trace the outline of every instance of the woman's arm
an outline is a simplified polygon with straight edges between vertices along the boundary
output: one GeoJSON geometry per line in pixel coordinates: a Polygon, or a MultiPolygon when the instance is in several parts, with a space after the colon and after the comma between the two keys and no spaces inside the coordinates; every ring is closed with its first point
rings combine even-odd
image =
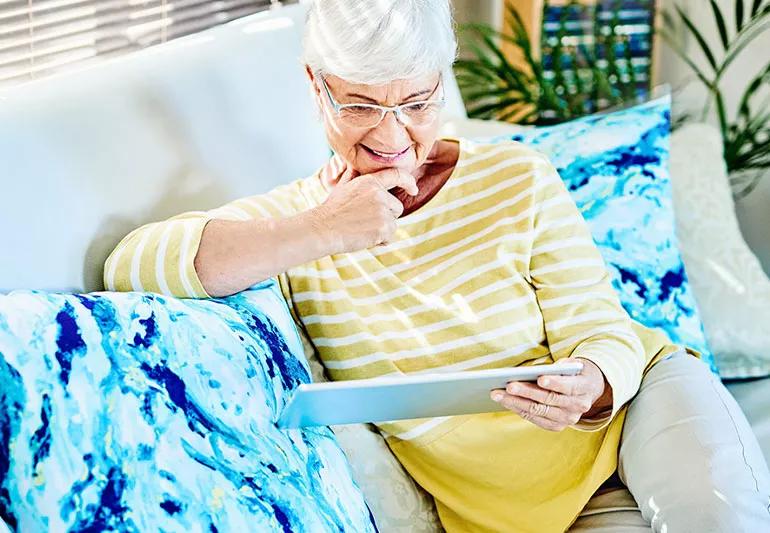
{"type": "Polygon", "coordinates": [[[281,219],[261,219],[245,221],[210,220],[203,231],[198,251],[194,260],[194,268],[207,295],[217,297],[237,293],[261,281],[277,275],[293,267],[333,253],[333,241],[320,222],[316,210],[310,210],[292,217],[281,219]]]}
{"type": "Polygon", "coordinates": [[[554,360],[575,357],[589,360],[599,368],[605,380],[604,392],[576,427],[580,429],[599,429],[605,426],[614,415],[638,390],[646,360],[642,343],[633,330],[629,316],[620,304],[606,268],[585,222],[555,169],[549,162],[541,168],[533,197],[533,236],[529,276],[542,312],[548,341],[554,360]]]}
{"type": "Polygon", "coordinates": [[[362,176],[334,188],[323,205],[298,213],[291,213],[286,194],[299,194],[293,189],[277,189],[267,194],[238,200],[213,211],[184,213],[165,221],[145,225],[132,232],[122,240],[106,261],[104,273],[105,286],[108,290],[156,292],[177,297],[203,298],[224,296],[238,292],[298,265],[329,255],[367,248],[387,241],[395,231],[395,220],[404,208],[387,190],[399,186],[417,194],[414,178],[406,173],[389,169],[372,175],[362,176]]]}

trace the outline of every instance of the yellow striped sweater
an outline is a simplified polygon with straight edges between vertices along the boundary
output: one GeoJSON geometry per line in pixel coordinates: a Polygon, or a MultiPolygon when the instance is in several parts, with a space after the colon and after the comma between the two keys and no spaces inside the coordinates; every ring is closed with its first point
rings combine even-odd
{"type": "MultiPolygon", "coordinates": [[[[326,257],[292,268],[278,279],[299,325],[305,329],[332,380],[343,380],[412,373],[450,371],[548,363],[570,356],[588,358],[601,368],[613,390],[613,414],[602,420],[584,420],[560,433],[544,431],[509,412],[378,423],[391,449],[412,476],[434,496],[442,522],[447,531],[563,531],[575,518],[595,490],[614,472],[625,404],[636,393],[644,370],[675,348],[660,331],[647,329],[632,321],[619,304],[603,262],[581,216],[554,168],[545,157],[520,143],[484,144],[461,139],[458,163],[443,188],[420,209],[398,220],[396,238],[388,245],[326,257]]],[[[191,212],[139,228],[124,238],[105,263],[105,286],[111,290],[143,290],[183,297],[208,297],[192,266],[205,224],[213,218],[240,219],[290,216],[322,204],[328,194],[317,173],[260,195],[244,198],[208,212],[191,212]]]]}

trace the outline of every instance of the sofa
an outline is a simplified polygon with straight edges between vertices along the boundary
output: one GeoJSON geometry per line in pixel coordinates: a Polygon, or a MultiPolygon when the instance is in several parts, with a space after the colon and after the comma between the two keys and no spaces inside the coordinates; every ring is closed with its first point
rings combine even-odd
{"type": "MultiPolygon", "coordinates": [[[[122,237],[140,225],[187,211],[213,208],[235,198],[258,193],[315,171],[330,154],[299,60],[304,6],[294,5],[272,9],[207,31],[79,71],[63,74],[0,92],[0,244],[0,294],[22,289],[68,293],[101,291],[104,260],[122,237]]],[[[365,425],[333,428],[382,531],[440,531],[430,499],[399,467],[379,435],[365,425]]],[[[647,531],[627,489],[617,484],[607,483],[572,528],[576,531],[647,531]]],[[[770,460],[770,377],[725,381],[743,408],[766,456],[770,460]]],[[[460,135],[481,136],[507,132],[506,125],[467,120],[456,85],[448,76],[449,103],[444,113],[444,131],[460,135]]],[[[308,357],[315,380],[326,379],[307,342],[308,357]]],[[[700,130],[680,142],[697,146],[700,130]]]]}

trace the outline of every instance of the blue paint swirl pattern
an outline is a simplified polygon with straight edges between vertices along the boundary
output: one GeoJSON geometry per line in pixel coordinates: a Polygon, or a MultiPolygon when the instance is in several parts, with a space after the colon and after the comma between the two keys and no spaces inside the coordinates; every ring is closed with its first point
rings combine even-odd
{"type": "Polygon", "coordinates": [[[225,299],[183,300],[143,293],[68,295],[19,290],[0,299],[0,518],[17,531],[198,531],[215,532],[238,531],[376,531],[372,516],[351,475],[350,468],[329,427],[279,431],[274,424],[292,389],[311,378],[292,319],[274,279],[225,299]]]}

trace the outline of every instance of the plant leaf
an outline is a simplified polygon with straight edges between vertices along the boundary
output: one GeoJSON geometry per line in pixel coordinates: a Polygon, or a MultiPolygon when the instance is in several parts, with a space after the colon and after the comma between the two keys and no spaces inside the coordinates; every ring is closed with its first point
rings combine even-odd
{"type": "Polygon", "coordinates": [[[715,72],[717,69],[717,65],[713,53],[701,33],[677,4],[675,8],[681,19],[685,24],[688,29],[697,41],[707,60],[715,72]]]}
{"type": "Polygon", "coordinates": [[[469,117],[473,118],[477,117],[484,118],[489,118],[495,116],[501,110],[511,106],[523,102],[516,98],[504,98],[493,102],[469,108],[468,113],[469,117]]]}
{"type": "Polygon", "coordinates": [[[726,109],[721,91],[717,90],[714,94],[717,106],[717,113],[723,138],[727,135],[728,127],[726,109]]]}
{"type": "Polygon", "coordinates": [[[528,93],[527,87],[520,75],[510,63],[501,50],[488,35],[482,34],[482,37],[489,50],[495,55],[499,62],[499,70],[503,77],[509,81],[511,85],[515,86],[522,92],[528,93]]]}
{"type": "MultiPolygon", "coordinates": [[[[728,47],[728,43],[729,43],[726,25],[722,13],[715,0],[709,0],[713,13],[714,17],[718,30],[721,42],[725,51],[728,47]]],[[[736,0],[736,6],[741,5],[742,7],[742,0],[736,0]]]]}
{"type": "Polygon", "coordinates": [[[770,62],[765,67],[750,83],[747,87],[742,97],[738,108],[738,112],[740,116],[748,117],[749,113],[749,103],[751,99],[759,89],[763,83],[770,83],[770,62]]]}
{"type": "Polygon", "coordinates": [[[743,49],[747,46],[766,29],[770,20],[770,4],[755,17],[745,24],[741,32],[734,39],[726,53],[719,68],[717,69],[714,84],[717,84],[730,65],[738,56],[743,49]]]}
{"type": "Polygon", "coordinates": [[[688,56],[682,44],[672,36],[668,32],[661,30],[660,35],[667,41],[674,51],[690,68],[707,88],[711,91],[713,91],[713,84],[699,68],[688,56]]]}
{"type": "Polygon", "coordinates": [[[538,83],[542,84],[543,79],[541,62],[535,60],[532,53],[532,49],[526,29],[522,19],[515,7],[510,3],[506,3],[506,13],[511,21],[515,34],[519,36],[520,44],[522,51],[529,66],[533,69],[533,73],[536,78],[538,83]]]}
{"type": "Polygon", "coordinates": [[[677,29],[677,25],[676,20],[671,13],[667,10],[662,10],[662,19],[664,26],[674,31],[677,29]]]}

